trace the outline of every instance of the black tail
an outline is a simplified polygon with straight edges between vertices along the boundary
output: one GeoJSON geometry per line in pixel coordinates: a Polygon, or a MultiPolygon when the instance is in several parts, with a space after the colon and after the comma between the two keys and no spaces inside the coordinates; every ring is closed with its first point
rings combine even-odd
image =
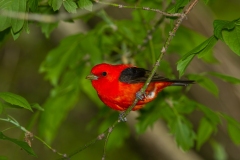
{"type": "Polygon", "coordinates": [[[190,84],[194,84],[196,82],[192,80],[169,80],[169,82],[174,82],[170,85],[173,86],[186,86],[190,84]]]}

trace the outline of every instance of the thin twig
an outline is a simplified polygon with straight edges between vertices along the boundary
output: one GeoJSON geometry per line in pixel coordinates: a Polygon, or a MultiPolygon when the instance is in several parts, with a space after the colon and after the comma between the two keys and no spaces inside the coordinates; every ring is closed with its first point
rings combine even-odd
{"type": "Polygon", "coordinates": [[[71,154],[70,154],[66,157],[61,158],[61,160],[69,159],[70,158],[83,150],[94,144],[98,141],[105,139],[106,139],[106,135],[109,136],[110,134],[109,130],[110,131],[112,132],[112,130],[117,124],[121,122],[120,120],[116,120],[113,124],[111,127],[110,125],[110,127],[100,134],[95,138],[83,146],[81,147],[77,150],[71,154]]]}
{"type": "Polygon", "coordinates": [[[103,153],[102,160],[105,160],[106,154],[107,144],[109,137],[113,130],[114,129],[112,128],[116,126],[114,126],[110,127],[108,128],[108,132],[106,137],[105,140],[104,149],[103,153]]]}
{"type": "Polygon", "coordinates": [[[131,6],[124,6],[126,5],[112,3],[100,1],[98,0],[93,0],[97,3],[108,5],[115,7],[121,8],[132,9],[138,9],[150,11],[156,12],[161,14],[165,16],[172,17],[179,17],[183,14],[181,13],[169,13],[162,11],[161,10],[147,7],[131,6]]]}
{"type": "Polygon", "coordinates": [[[63,154],[59,152],[54,149],[43,140],[39,137],[35,135],[34,135],[24,127],[19,124],[14,118],[8,115],[8,118],[4,119],[6,118],[0,118],[1,121],[9,122],[11,123],[22,130],[23,131],[28,134],[31,134],[32,135],[41,142],[47,147],[55,153],[56,153],[60,156],[66,157],[66,154],[63,154]]]}
{"type": "MultiPolygon", "coordinates": [[[[143,47],[147,45],[151,39],[148,37],[152,37],[154,32],[155,32],[155,30],[160,26],[158,25],[162,24],[165,18],[164,16],[161,16],[150,30],[147,31],[147,34],[144,39],[141,45],[138,46],[136,50],[135,50],[131,56],[133,56],[143,50],[143,47]]],[[[169,5],[166,7],[164,8],[169,8],[171,4],[170,2],[169,5]]]]}

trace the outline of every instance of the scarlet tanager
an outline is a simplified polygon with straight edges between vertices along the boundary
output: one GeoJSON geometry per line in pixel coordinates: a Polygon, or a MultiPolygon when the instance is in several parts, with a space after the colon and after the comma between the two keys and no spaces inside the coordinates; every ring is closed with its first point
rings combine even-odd
{"type": "MultiPolygon", "coordinates": [[[[126,110],[133,102],[136,97],[136,93],[142,88],[150,73],[150,71],[142,68],[138,68],[134,66],[122,64],[120,65],[114,65],[103,63],[97,65],[93,67],[90,74],[85,78],[90,80],[97,93],[99,97],[102,101],[104,103],[111,108],[115,110],[122,111],[126,110]]],[[[155,74],[152,79],[151,82],[145,92],[145,96],[140,100],[138,102],[136,106],[131,110],[138,110],[142,108],[145,104],[155,99],[158,93],[163,89],[168,86],[186,86],[195,82],[191,80],[172,80],[163,77],[157,74],[155,74]]]]}

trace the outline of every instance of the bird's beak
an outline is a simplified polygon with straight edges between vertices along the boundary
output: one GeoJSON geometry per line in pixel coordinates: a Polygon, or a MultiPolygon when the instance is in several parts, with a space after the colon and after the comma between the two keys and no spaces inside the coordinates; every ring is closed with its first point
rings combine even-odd
{"type": "Polygon", "coordinates": [[[86,79],[91,80],[98,80],[98,76],[97,76],[93,74],[89,74],[86,78],[86,79]]]}

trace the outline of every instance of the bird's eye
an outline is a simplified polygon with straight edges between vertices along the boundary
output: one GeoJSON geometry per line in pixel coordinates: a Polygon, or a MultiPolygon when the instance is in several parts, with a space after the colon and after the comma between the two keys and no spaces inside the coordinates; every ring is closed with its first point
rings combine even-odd
{"type": "Polygon", "coordinates": [[[107,72],[102,72],[102,76],[106,76],[107,74],[107,72]]]}

